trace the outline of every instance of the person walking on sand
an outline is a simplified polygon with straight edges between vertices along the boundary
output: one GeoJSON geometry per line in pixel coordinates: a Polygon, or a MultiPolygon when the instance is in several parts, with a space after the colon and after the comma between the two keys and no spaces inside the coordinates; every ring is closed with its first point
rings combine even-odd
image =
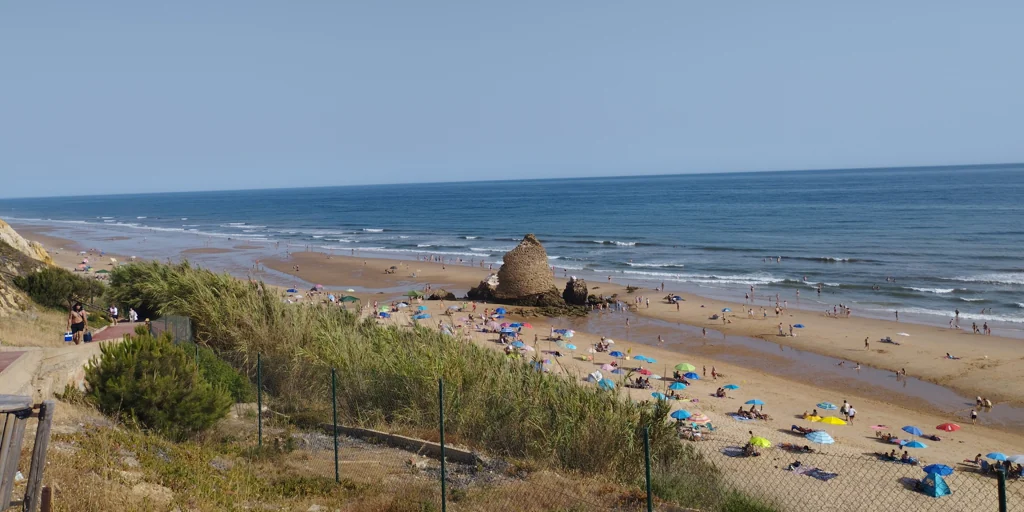
{"type": "Polygon", "coordinates": [[[853,405],[849,406],[847,412],[848,422],[853,425],[856,412],[855,407],[854,409],[853,405]]]}
{"type": "Polygon", "coordinates": [[[865,350],[870,350],[869,337],[865,337],[864,343],[865,347],[865,350]]]}
{"type": "Polygon", "coordinates": [[[703,377],[706,377],[707,375],[707,370],[706,365],[702,365],[702,373],[703,377]]]}
{"type": "Polygon", "coordinates": [[[973,409],[972,409],[970,414],[971,418],[972,424],[976,425],[977,423],[978,413],[976,409],[977,408],[973,409]]]}
{"type": "Polygon", "coordinates": [[[713,380],[717,380],[718,373],[715,366],[713,366],[712,369],[712,374],[713,380]]]}
{"type": "Polygon", "coordinates": [[[895,319],[898,323],[899,319],[899,315],[898,310],[895,310],[895,319]]]}

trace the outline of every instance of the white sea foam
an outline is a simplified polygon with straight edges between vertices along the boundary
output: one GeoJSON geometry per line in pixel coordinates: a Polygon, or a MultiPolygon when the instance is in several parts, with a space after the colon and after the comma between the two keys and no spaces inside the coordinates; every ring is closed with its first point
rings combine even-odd
{"type": "Polygon", "coordinates": [[[320,239],[324,238],[324,235],[313,235],[312,238],[315,239],[320,239]]]}
{"type": "Polygon", "coordinates": [[[637,242],[628,242],[616,241],[612,240],[610,241],[598,240],[594,240],[593,243],[605,245],[628,246],[635,246],[637,242]]]}
{"type": "Polygon", "coordinates": [[[1019,302],[1015,304],[1017,305],[1016,306],[1020,308],[1024,308],[1024,303],[1020,302],[1019,302]]]}
{"type": "MultiPolygon", "coordinates": [[[[775,277],[768,274],[726,275],[702,274],[689,274],[625,270],[621,273],[637,276],[669,281],[683,282],[714,285],[719,284],[761,285],[781,282],[785,279],[775,277]]],[[[595,270],[599,273],[616,272],[607,270],[595,270]]]]}
{"type": "Polygon", "coordinates": [[[478,236],[463,236],[462,238],[466,239],[467,240],[473,240],[479,238],[478,236]]]}
{"type": "Polygon", "coordinates": [[[417,244],[417,247],[430,247],[433,245],[431,244],[417,244]]]}
{"type": "Polygon", "coordinates": [[[968,282],[976,282],[1001,285],[1004,284],[1024,284],[1024,272],[1007,272],[1005,273],[994,273],[982,274],[974,276],[959,276],[951,278],[953,280],[968,282]]]}
{"type": "MultiPolygon", "coordinates": [[[[908,287],[902,287],[905,289],[917,291],[926,293],[945,294],[951,293],[959,289],[949,288],[930,288],[908,287]]],[[[962,288],[958,290],[963,290],[962,288]]]]}
{"type": "Polygon", "coordinates": [[[375,233],[384,231],[384,229],[378,228],[363,228],[362,231],[367,232],[371,232],[375,233]]]}
{"type": "Polygon", "coordinates": [[[145,216],[138,216],[135,218],[140,219],[147,219],[147,217],[145,216]]]}
{"type": "Polygon", "coordinates": [[[487,248],[469,247],[470,251],[478,252],[491,253],[503,253],[511,251],[514,248],[508,247],[495,247],[487,248]]]}
{"type": "MultiPolygon", "coordinates": [[[[399,253],[421,253],[425,252],[421,250],[409,249],[386,248],[380,247],[363,247],[358,250],[365,251],[388,252],[399,253]]],[[[452,251],[431,251],[431,253],[436,254],[479,257],[483,255],[477,253],[462,252],[452,251]]]]}
{"type": "Polygon", "coordinates": [[[408,239],[409,237],[410,236],[404,235],[399,235],[398,239],[408,239]]]}
{"type": "MultiPolygon", "coordinates": [[[[961,311],[960,315],[961,319],[991,322],[1024,323],[1024,315],[1018,316],[1010,315],[986,314],[972,313],[961,311]]],[[[916,307],[909,307],[907,308],[899,308],[899,312],[905,314],[911,314],[937,316],[948,318],[953,316],[950,311],[938,310],[916,307]]],[[[879,312],[892,313],[893,308],[884,309],[868,308],[868,311],[879,312]]]]}
{"type": "Polygon", "coordinates": [[[968,302],[981,302],[986,300],[988,299],[982,298],[971,298],[959,297],[960,300],[968,302]]]}

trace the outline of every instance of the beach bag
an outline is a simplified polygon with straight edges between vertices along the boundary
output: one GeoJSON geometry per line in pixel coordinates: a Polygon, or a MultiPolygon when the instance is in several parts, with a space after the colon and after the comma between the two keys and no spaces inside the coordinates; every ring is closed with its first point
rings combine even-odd
{"type": "Polygon", "coordinates": [[[73,334],[69,331],[64,334],[64,342],[69,342],[73,341],[73,334]]]}
{"type": "Polygon", "coordinates": [[[86,331],[83,335],[83,341],[87,343],[93,341],[93,338],[91,332],[86,331]]]}

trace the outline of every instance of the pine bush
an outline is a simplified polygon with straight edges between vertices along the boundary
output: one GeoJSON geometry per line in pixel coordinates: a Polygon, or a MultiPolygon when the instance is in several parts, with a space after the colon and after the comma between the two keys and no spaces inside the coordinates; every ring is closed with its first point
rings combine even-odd
{"type": "Polygon", "coordinates": [[[186,351],[171,342],[170,336],[155,337],[147,334],[128,337],[124,342],[101,345],[101,355],[94,359],[86,371],[87,396],[104,413],[137,423],[141,427],[154,430],[171,439],[182,440],[211,426],[226,415],[232,402],[230,394],[221,387],[210,384],[196,368],[195,361],[186,351]]]}

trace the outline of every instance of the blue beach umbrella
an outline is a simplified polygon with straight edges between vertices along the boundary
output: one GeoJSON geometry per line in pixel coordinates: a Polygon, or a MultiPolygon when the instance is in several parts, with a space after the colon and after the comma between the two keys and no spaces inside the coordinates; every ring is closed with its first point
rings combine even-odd
{"type": "Polygon", "coordinates": [[[297,290],[293,288],[290,288],[285,291],[288,293],[298,293],[298,291],[297,290]]]}
{"type": "Polygon", "coordinates": [[[836,410],[837,406],[829,402],[822,402],[815,405],[819,408],[825,410],[836,410]]]}
{"type": "Polygon", "coordinates": [[[663,400],[667,399],[666,395],[660,392],[653,392],[651,396],[655,398],[656,399],[663,400]]]}
{"type": "Polygon", "coordinates": [[[516,322],[518,323],[512,323],[508,326],[515,328],[523,327],[521,326],[524,324],[516,322]]]}
{"type": "Polygon", "coordinates": [[[421,320],[423,319],[427,319],[431,318],[431,315],[427,314],[419,314],[413,316],[413,319],[421,320]]]}
{"type": "Polygon", "coordinates": [[[693,415],[689,411],[683,410],[677,410],[669,414],[671,418],[679,420],[685,420],[691,417],[693,415]]]}
{"type": "Polygon", "coordinates": [[[1003,461],[1007,460],[1007,456],[1004,454],[1000,452],[993,452],[986,455],[987,458],[998,461],[1003,461]]]}
{"type": "Polygon", "coordinates": [[[903,431],[915,436],[921,436],[922,432],[918,427],[914,426],[906,426],[902,428],[903,431]]]}
{"type": "Polygon", "coordinates": [[[836,441],[825,431],[813,431],[815,432],[808,433],[805,437],[810,441],[817,444],[832,444],[836,441]]]}
{"type": "Polygon", "coordinates": [[[954,472],[954,468],[943,464],[932,464],[922,468],[926,473],[931,474],[937,474],[941,476],[948,476],[954,472]]]}
{"type": "Polygon", "coordinates": [[[693,372],[688,372],[684,374],[684,378],[692,380],[699,380],[700,376],[697,374],[693,372]]]}
{"type": "Polygon", "coordinates": [[[735,390],[740,388],[740,386],[733,384],[728,384],[722,387],[724,388],[722,389],[735,390]]]}
{"type": "Polygon", "coordinates": [[[526,345],[521,341],[516,341],[512,343],[511,342],[511,346],[515,348],[522,348],[526,345]]]}
{"type": "Polygon", "coordinates": [[[505,327],[507,328],[503,328],[498,332],[505,334],[516,334],[516,333],[515,329],[509,328],[505,327]]]}
{"type": "Polygon", "coordinates": [[[506,309],[500,307],[495,310],[495,313],[500,314],[506,314],[506,309]]]}
{"type": "Polygon", "coordinates": [[[620,351],[613,351],[609,353],[610,356],[618,358],[622,358],[626,357],[626,354],[625,354],[620,351]]]}
{"type": "Polygon", "coordinates": [[[1015,456],[1007,457],[1007,460],[1013,463],[1020,464],[1024,464],[1024,455],[1013,455],[1015,456]]]}
{"type": "Polygon", "coordinates": [[[389,313],[383,312],[378,315],[382,318],[390,318],[391,315],[389,313]]]}
{"type": "Polygon", "coordinates": [[[425,307],[427,306],[421,305],[416,308],[419,311],[425,311],[429,308],[425,307]]]}
{"type": "Polygon", "coordinates": [[[687,388],[688,387],[684,384],[680,382],[675,382],[669,386],[669,389],[678,391],[679,390],[683,390],[687,388]]]}
{"type": "Polygon", "coordinates": [[[746,402],[744,403],[747,405],[757,405],[761,406],[766,405],[764,404],[766,403],[761,400],[757,399],[753,399],[746,402]]]}
{"type": "Polygon", "coordinates": [[[927,448],[927,445],[918,441],[914,440],[916,441],[905,442],[907,443],[901,442],[902,446],[906,448],[927,448]]]}
{"type": "Polygon", "coordinates": [[[803,324],[794,324],[793,327],[799,329],[801,329],[805,327],[803,324]]]}
{"type": "Polygon", "coordinates": [[[646,362],[648,361],[648,358],[646,356],[642,355],[637,355],[632,357],[634,360],[638,360],[646,362]]]}
{"type": "Polygon", "coordinates": [[[562,346],[565,348],[573,351],[577,349],[577,348],[574,344],[568,343],[567,343],[562,346]]]}
{"type": "Polygon", "coordinates": [[[615,384],[611,379],[603,378],[598,382],[598,386],[600,389],[611,390],[615,389],[615,384]]]}

